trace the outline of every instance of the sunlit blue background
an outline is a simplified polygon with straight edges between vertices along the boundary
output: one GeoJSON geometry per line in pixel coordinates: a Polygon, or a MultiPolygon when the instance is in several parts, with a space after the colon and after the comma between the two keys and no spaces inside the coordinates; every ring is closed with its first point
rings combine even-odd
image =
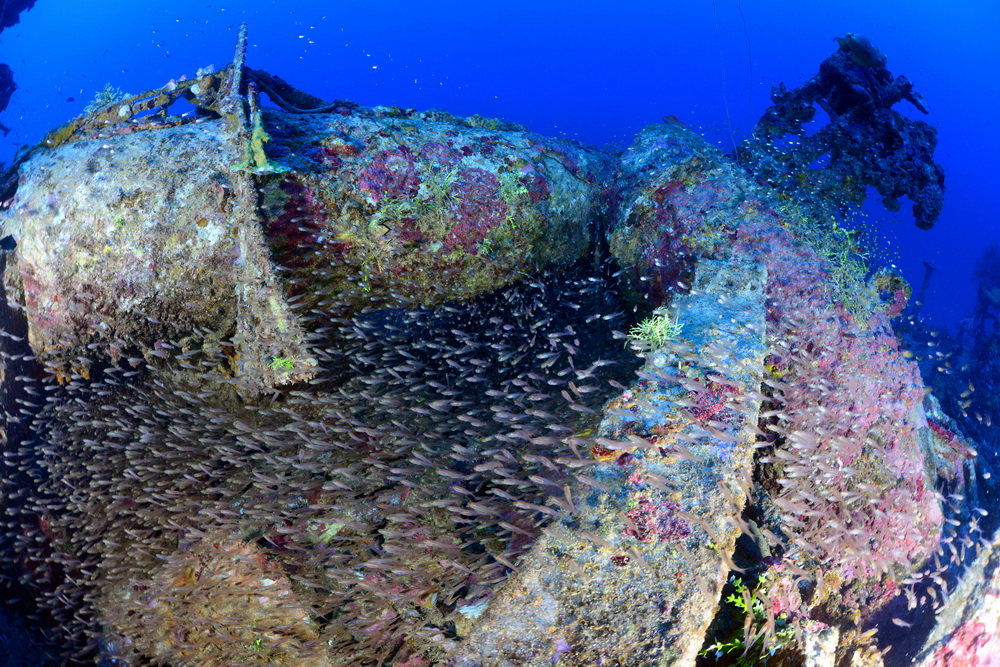
{"type": "MultiPolygon", "coordinates": [[[[36,143],[46,131],[79,113],[107,82],[132,94],[157,87],[212,63],[219,69],[230,62],[240,22],[249,22],[251,41],[248,65],[267,70],[322,98],[421,108],[443,108],[461,115],[476,113],[517,121],[540,133],[571,137],[592,145],[624,144],[643,126],[671,113],[727,150],[745,135],[768,104],[769,87],[782,80],[792,88],[816,73],[819,62],[837,48],[833,38],[849,31],[868,36],[888,57],[890,71],[910,77],[932,110],[927,120],[939,128],[938,158],[948,174],[944,213],[932,231],[917,230],[909,216],[909,204],[896,216],[882,212],[875,198],[868,208],[908,279],[918,287],[925,258],[938,267],[923,312],[937,324],[953,327],[970,312],[976,290],[970,273],[985,242],[1000,237],[1000,204],[998,200],[1000,134],[997,130],[1000,6],[996,0],[690,0],[682,2],[407,1],[275,1],[138,3],[133,1],[40,0],[18,25],[0,34],[0,60],[12,65],[19,88],[1,119],[13,132],[0,142],[0,159],[8,163],[19,145],[36,143]]],[[[904,101],[896,108],[914,117],[920,116],[904,101]]]]}

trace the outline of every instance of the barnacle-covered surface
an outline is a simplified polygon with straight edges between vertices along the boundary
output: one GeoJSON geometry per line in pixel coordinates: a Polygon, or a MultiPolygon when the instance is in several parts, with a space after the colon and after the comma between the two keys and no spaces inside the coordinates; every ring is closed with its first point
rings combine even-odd
{"type": "Polygon", "coordinates": [[[16,271],[10,266],[4,278],[18,300],[26,306],[31,328],[31,343],[42,357],[52,358],[67,350],[82,354],[79,344],[92,342],[105,326],[116,336],[139,336],[149,341],[172,336],[176,326],[187,331],[199,326],[225,334],[235,323],[235,301],[231,298],[237,274],[238,247],[236,233],[227,220],[232,203],[227,155],[220,132],[222,120],[210,120],[205,123],[75,142],[53,150],[37,152],[20,167],[21,179],[11,205],[2,218],[4,231],[17,239],[16,271]]]}

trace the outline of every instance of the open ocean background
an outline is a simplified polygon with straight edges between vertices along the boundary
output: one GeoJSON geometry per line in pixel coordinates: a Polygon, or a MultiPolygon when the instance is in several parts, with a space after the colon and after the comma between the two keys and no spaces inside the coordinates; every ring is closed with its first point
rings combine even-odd
{"type": "Polygon", "coordinates": [[[945,207],[933,231],[914,227],[907,200],[899,214],[886,213],[875,195],[865,206],[887,244],[887,261],[895,261],[916,290],[923,276],[923,259],[937,267],[922,313],[936,325],[953,329],[969,314],[976,294],[971,271],[985,243],[1000,238],[1000,134],[997,130],[1000,6],[996,0],[692,0],[685,2],[547,2],[516,0],[488,4],[453,0],[360,2],[280,1],[135,3],[121,0],[41,0],[0,37],[0,60],[12,65],[18,89],[2,119],[13,131],[0,141],[0,161],[8,163],[20,145],[36,143],[46,131],[81,113],[94,94],[109,83],[131,94],[157,87],[212,63],[219,70],[231,60],[240,22],[249,22],[248,65],[268,71],[323,99],[349,99],[361,104],[444,109],[459,115],[479,114],[519,122],[535,132],[574,139],[593,145],[626,145],[640,128],[670,113],[728,151],[748,133],[769,103],[769,88],[780,81],[794,88],[817,72],[818,64],[836,49],[835,37],[851,32],[866,36],[887,55],[890,72],[909,77],[932,111],[926,118],[905,101],[894,108],[912,117],[922,117],[940,130],[936,159],[947,171],[945,207]]]}

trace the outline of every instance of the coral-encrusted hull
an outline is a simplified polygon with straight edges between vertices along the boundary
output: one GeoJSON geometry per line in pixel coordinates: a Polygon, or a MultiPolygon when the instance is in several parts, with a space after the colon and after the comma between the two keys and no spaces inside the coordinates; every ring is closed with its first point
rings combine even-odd
{"type": "Polygon", "coordinates": [[[770,491],[791,555],[824,563],[815,571],[855,584],[856,599],[813,600],[813,606],[859,610],[861,620],[875,613],[895,592],[897,576],[920,567],[936,548],[944,518],[925,444],[928,436],[923,404],[924,388],[915,363],[906,359],[889,324],[894,305],[879,300],[877,286],[851,264],[850,235],[838,229],[817,234],[806,216],[793,206],[781,207],[771,191],[758,185],[701,138],[673,123],[644,128],[617,173],[618,198],[611,205],[610,247],[632,281],[628,291],[636,302],[667,303],[676,280],[688,277],[696,260],[706,257],[731,262],[759,262],[767,269],[767,372],[761,389],[768,397],[762,422],[774,447],[763,448],[761,475],[770,491]]]}
{"type": "MultiPolygon", "coordinates": [[[[403,112],[343,106],[331,113],[300,115],[265,109],[269,164],[255,170],[267,248],[248,247],[258,236],[241,237],[242,215],[249,204],[233,193],[234,168],[243,169],[227,142],[227,126],[221,119],[142,131],[132,129],[38,151],[20,167],[20,180],[9,210],[2,216],[5,232],[17,239],[16,268],[6,279],[13,295],[26,306],[33,344],[43,359],[78,356],[81,343],[100,337],[133,338],[147,344],[197,326],[224,336],[236,327],[238,286],[271,274],[301,306],[336,297],[344,314],[385,298],[434,305],[451,300],[465,300],[532,275],[547,266],[568,266],[591,248],[593,212],[600,182],[611,163],[604,153],[572,143],[532,134],[515,125],[479,118],[461,119],[442,112],[403,112]]],[[[295,327],[289,305],[275,294],[257,317],[277,317],[279,330],[295,327]]],[[[284,356],[302,356],[294,340],[284,356]]]]}
{"type": "Polygon", "coordinates": [[[15,298],[26,306],[33,348],[44,358],[99,335],[138,336],[149,342],[174,334],[172,324],[183,328],[202,327],[225,332],[235,319],[235,303],[232,297],[239,251],[235,232],[228,223],[230,205],[228,157],[221,134],[222,121],[210,121],[200,124],[80,141],[36,153],[22,166],[16,194],[3,220],[4,231],[17,239],[16,272],[9,267],[4,277],[15,298]]]}
{"type": "Polygon", "coordinates": [[[516,125],[474,117],[465,120],[440,111],[425,112],[380,108],[342,107],[330,114],[304,116],[270,110],[264,115],[271,139],[267,149],[274,159],[291,170],[263,182],[262,193],[270,240],[276,262],[291,269],[291,279],[318,283],[344,293],[347,301],[402,295],[428,306],[475,296],[537,272],[539,266],[566,266],[590,249],[594,209],[601,178],[608,172],[609,158],[596,150],[526,132],[516,125]]]}

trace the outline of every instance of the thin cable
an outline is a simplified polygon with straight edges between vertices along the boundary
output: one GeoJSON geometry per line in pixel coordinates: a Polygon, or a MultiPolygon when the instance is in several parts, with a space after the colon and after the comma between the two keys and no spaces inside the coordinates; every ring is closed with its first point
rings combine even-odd
{"type": "Polygon", "coordinates": [[[743,28],[747,44],[749,73],[748,118],[753,119],[752,97],[754,81],[752,61],[752,46],[748,31],[745,17],[742,8],[742,0],[737,0],[739,13],[743,24],[743,28]]]}
{"type": "Polygon", "coordinates": [[[716,35],[717,45],[719,52],[722,77],[722,83],[725,109],[728,128],[732,145],[732,149],[735,154],[736,147],[735,136],[732,126],[728,101],[727,82],[725,63],[717,15],[716,0],[713,0],[713,18],[716,35]]]}

